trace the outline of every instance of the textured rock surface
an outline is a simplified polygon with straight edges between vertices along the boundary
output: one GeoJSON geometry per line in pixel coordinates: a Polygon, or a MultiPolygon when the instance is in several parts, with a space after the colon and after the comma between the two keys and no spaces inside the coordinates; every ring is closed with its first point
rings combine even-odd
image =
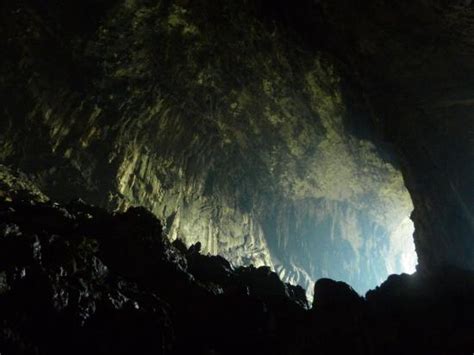
{"type": "Polygon", "coordinates": [[[201,255],[199,243],[188,248],[178,240],[172,243],[163,235],[160,222],[144,208],[130,208],[126,212],[112,214],[79,201],[64,206],[35,199],[26,200],[12,191],[8,201],[0,196],[0,353],[9,355],[106,354],[266,354],[369,354],[467,354],[473,349],[474,309],[474,273],[451,268],[428,275],[393,275],[378,288],[368,293],[366,300],[359,296],[346,284],[326,279],[320,280],[315,285],[315,298],[312,309],[308,310],[303,288],[283,283],[268,267],[243,267],[235,269],[222,257],[201,255]]]}
{"type": "MultiPolygon", "coordinates": [[[[472,186],[474,179],[474,139],[473,99],[474,65],[473,57],[474,9],[472,1],[420,1],[406,3],[387,1],[367,1],[363,3],[344,1],[321,1],[318,6],[306,10],[313,13],[300,23],[299,28],[303,36],[311,29],[311,35],[305,37],[309,46],[323,46],[343,60],[351,70],[373,109],[375,124],[385,138],[394,143],[401,158],[404,177],[415,207],[413,217],[416,229],[415,242],[421,268],[430,271],[445,264],[474,269],[474,194],[472,186]]],[[[298,18],[297,13],[286,15],[290,22],[298,18]]]]}
{"type": "Polygon", "coordinates": [[[125,213],[109,214],[104,210],[76,201],[65,206],[33,199],[27,201],[13,193],[12,201],[0,200],[0,310],[1,314],[0,351],[4,354],[187,354],[192,350],[198,354],[220,353],[237,354],[249,349],[258,353],[275,353],[288,337],[293,337],[290,325],[296,323],[308,307],[303,288],[284,283],[266,267],[233,269],[224,258],[200,255],[196,247],[184,248],[172,245],[162,232],[161,224],[153,214],[143,208],[130,208],[125,213]]]}
{"type": "Polygon", "coordinates": [[[0,196],[1,200],[12,201],[14,197],[17,200],[35,201],[42,202],[46,202],[50,199],[41,192],[39,188],[23,173],[20,171],[14,171],[5,166],[0,164],[0,196]]]}
{"type": "Polygon", "coordinates": [[[312,280],[324,276],[345,280],[361,292],[379,284],[390,272],[413,271],[416,263],[408,217],[413,206],[400,176],[381,141],[375,146],[370,131],[370,111],[358,89],[343,78],[344,64],[326,51],[309,49],[303,39],[274,20],[279,10],[274,14],[259,2],[252,5],[244,1],[222,4],[216,1],[189,2],[149,1],[102,1],[94,5],[75,2],[66,6],[47,1],[35,5],[23,2],[6,1],[3,6],[5,37],[2,64],[2,97],[7,97],[0,125],[0,161],[28,172],[47,193],[57,199],[66,200],[76,196],[108,208],[124,210],[129,206],[144,205],[162,219],[171,238],[181,237],[188,245],[201,241],[203,252],[223,255],[236,264],[269,265],[286,280],[310,287],[312,280]]]}

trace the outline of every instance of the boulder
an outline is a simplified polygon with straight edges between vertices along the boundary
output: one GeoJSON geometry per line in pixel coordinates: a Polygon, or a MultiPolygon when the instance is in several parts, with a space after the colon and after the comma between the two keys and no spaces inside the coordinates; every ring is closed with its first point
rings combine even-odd
{"type": "Polygon", "coordinates": [[[325,278],[321,278],[315,283],[314,290],[313,307],[320,309],[327,309],[344,308],[358,306],[363,302],[363,298],[346,283],[325,278]]]}

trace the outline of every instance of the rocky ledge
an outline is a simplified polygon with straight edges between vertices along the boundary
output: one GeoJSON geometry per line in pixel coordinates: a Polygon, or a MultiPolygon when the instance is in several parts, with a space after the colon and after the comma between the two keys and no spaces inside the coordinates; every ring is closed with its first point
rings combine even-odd
{"type": "Polygon", "coordinates": [[[446,268],[431,274],[393,275],[378,288],[361,297],[345,283],[322,279],[316,282],[313,304],[310,309],[302,287],[285,284],[267,267],[234,267],[222,257],[201,254],[199,243],[187,248],[180,240],[170,243],[159,220],[144,208],[136,207],[121,213],[111,213],[78,200],[65,205],[56,204],[39,194],[24,193],[27,185],[13,181],[0,186],[0,232],[0,354],[7,354],[333,354],[337,353],[354,354],[452,354],[471,353],[474,349],[474,277],[472,272],[446,268]]]}

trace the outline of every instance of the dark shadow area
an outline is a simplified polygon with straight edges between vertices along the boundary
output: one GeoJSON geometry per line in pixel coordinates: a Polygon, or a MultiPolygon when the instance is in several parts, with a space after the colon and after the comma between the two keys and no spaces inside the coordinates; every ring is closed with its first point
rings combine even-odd
{"type": "Polygon", "coordinates": [[[0,307],[2,327],[0,333],[0,350],[2,354],[228,354],[401,354],[468,354],[474,345],[472,324],[474,288],[474,275],[470,272],[449,268],[440,269],[430,275],[393,275],[363,299],[345,283],[321,278],[314,286],[315,295],[312,307],[308,307],[303,289],[283,283],[268,267],[248,267],[234,268],[222,257],[201,255],[199,243],[188,248],[180,241],[170,242],[164,234],[160,221],[144,208],[131,208],[124,213],[111,213],[78,200],[64,206],[51,202],[22,177],[10,175],[8,179],[3,176],[0,186],[0,307]]]}

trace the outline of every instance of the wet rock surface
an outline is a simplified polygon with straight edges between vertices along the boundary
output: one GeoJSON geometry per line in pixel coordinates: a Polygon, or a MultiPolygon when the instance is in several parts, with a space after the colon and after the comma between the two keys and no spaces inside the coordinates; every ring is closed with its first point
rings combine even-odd
{"type": "Polygon", "coordinates": [[[285,354],[336,354],[349,352],[353,354],[461,354],[473,349],[474,313],[474,278],[473,273],[456,269],[443,269],[432,275],[392,275],[385,283],[362,298],[345,283],[322,278],[316,283],[313,307],[309,309],[304,289],[283,283],[268,267],[234,267],[222,257],[201,254],[199,243],[188,248],[180,241],[170,242],[164,233],[160,221],[146,209],[139,207],[113,214],[79,200],[63,205],[35,200],[16,199],[13,192],[10,199],[0,199],[0,353],[5,354],[285,354]]]}

